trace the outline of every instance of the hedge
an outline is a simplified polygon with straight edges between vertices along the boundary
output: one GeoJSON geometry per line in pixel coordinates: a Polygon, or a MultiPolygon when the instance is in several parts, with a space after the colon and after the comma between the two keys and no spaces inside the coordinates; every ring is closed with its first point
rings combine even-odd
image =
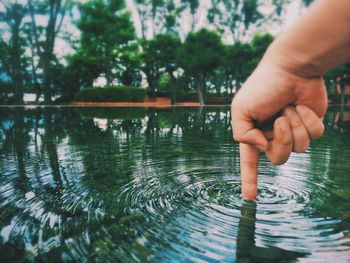
{"type": "Polygon", "coordinates": [[[143,102],[145,98],[146,93],[146,89],[135,87],[119,86],[117,87],[110,87],[100,88],[102,87],[94,88],[86,88],[79,91],[75,96],[75,101],[82,102],[143,102]]]}
{"type": "MultiPolygon", "coordinates": [[[[215,93],[206,93],[204,96],[204,100],[205,104],[230,104],[232,100],[233,96],[232,94],[224,93],[222,93],[219,95],[215,93]]],[[[176,101],[179,102],[198,102],[198,95],[197,93],[189,92],[178,92],[180,93],[176,93],[176,101]]],[[[162,92],[157,92],[156,95],[158,97],[172,97],[172,93],[171,92],[161,91],[162,92]]]]}

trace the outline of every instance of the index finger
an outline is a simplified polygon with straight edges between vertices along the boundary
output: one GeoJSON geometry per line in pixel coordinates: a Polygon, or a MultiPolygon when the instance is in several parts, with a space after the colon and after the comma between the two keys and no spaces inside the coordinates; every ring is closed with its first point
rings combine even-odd
{"type": "Polygon", "coordinates": [[[256,146],[242,143],[240,143],[240,169],[241,173],[242,193],[242,197],[247,200],[255,200],[257,196],[257,179],[258,171],[257,171],[259,159],[259,151],[256,146]]]}

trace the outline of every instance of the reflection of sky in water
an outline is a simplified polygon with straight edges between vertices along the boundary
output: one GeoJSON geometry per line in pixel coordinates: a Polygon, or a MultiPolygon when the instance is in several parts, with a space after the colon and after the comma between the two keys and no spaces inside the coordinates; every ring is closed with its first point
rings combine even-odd
{"type": "Polygon", "coordinates": [[[321,259],[325,253],[347,259],[344,253],[348,248],[349,219],[343,216],[350,197],[338,198],[333,189],[346,191],[350,178],[341,176],[350,168],[340,159],[350,155],[349,142],[340,137],[340,144],[327,135],[303,154],[293,154],[287,164],[276,167],[266,162],[266,157],[261,159],[259,180],[259,198],[255,208],[244,205],[240,196],[239,161],[237,144],[232,141],[228,109],[205,108],[201,113],[196,109],[178,109],[150,111],[140,118],[110,119],[106,117],[82,118],[72,109],[54,109],[49,112],[25,111],[25,119],[21,113],[4,112],[0,128],[4,138],[0,160],[0,203],[2,220],[0,224],[0,250],[17,251],[18,258],[22,258],[20,251],[25,251],[28,261],[46,253],[54,258],[60,255],[68,260],[80,260],[88,257],[102,260],[128,258],[175,261],[180,260],[232,262],[237,259],[267,257],[267,261],[272,262],[287,256],[295,259],[303,256],[302,252],[311,253],[306,259],[321,259]],[[339,209],[334,210],[333,200],[338,200],[339,209]],[[339,176],[336,171],[344,171],[339,176]]]}

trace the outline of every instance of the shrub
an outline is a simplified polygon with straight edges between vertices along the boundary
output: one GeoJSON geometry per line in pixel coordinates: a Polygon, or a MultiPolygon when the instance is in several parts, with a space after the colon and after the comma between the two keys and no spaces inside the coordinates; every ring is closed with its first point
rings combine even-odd
{"type": "MultiPolygon", "coordinates": [[[[225,93],[221,93],[220,95],[216,93],[208,93],[204,94],[204,102],[209,105],[212,104],[218,104],[227,105],[231,103],[233,96],[232,94],[225,93]]],[[[176,101],[179,102],[198,102],[198,94],[193,92],[177,92],[176,95],[176,101]]],[[[170,98],[172,97],[172,93],[168,91],[159,91],[156,93],[156,97],[166,97],[170,98]]]]}
{"type": "Polygon", "coordinates": [[[119,87],[91,88],[86,88],[78,92],[75,96],[75,101],[84,102],[143,102],[145,98],[146,90],[141,88],[135,87],[117,86],[119,87]]]}

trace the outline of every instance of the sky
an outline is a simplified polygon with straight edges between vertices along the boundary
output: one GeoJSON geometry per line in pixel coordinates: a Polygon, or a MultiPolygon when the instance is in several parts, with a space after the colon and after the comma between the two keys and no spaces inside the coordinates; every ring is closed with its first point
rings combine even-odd
{"type": "MultiPolygon", "coordinates": [[[[268,25],[263,29],[275,35],[278,35],[284,29],[288,26],[296,21],[300,15],[302,4],[302,0],[295,0],[288,6],[284,21],[282,21],[282,24],[271,27],[271,25],[268,25]]],[[[62,39],[59,36],[56,40],[55,51],[56,54],[60,60],[64,60],[65,56],[74,52],[74,51],[67,42],[62,39]]],[[[126,0],[126,8],[130,11],[133,22],[134,23],[136,32],[138,37],[141,37],[141,27],[140,22],[134,0],[126,0]]],[[[201,0],[198,15],[199,13],[197,26],[195,30],[207,26],[206,15],[211,2],[210,0],[201,0]]],[[[62,27],[62,32],[69,32],[72,39],[75,40],[79,39],[79,32],[77,28],[71,23],[71,18],[67,17],[62,27]]],[[[186,17],[182,17],[180,23],[182,24],[183,32],[180,32],[180,37],[184,37],[190,29],[190,19],[186,17]]],[[[262,13],[267,14],[273,12],[273,8],[264,7],[266,8],[261,9],[262,13]]],[[[38,19],[38,23],[46,24],[45,16],[38,19]]],[[[0,0],[0,12],[5,10],[2,4],[3,0],[0,0]]],[[[73,16],[76,18],[79,14],[77,10],[73,11],[73,16]]],[[[26,3],[28,0],[16,0],[19,2],[26,3]]],[[[181,0],[175,0],[175,4],[179,4],[181,0]]],[[[86,2],[86,0],[81,0],[81,2],[86,2]]],[[[148,37],[153,33],[151,31],[148,37]]]]}
{"type": "MultiPolygon", "coordinates": [[[[74,49],[64,40],[62,36],[67,33],[70,35],[70,39],[78,41],[80,35],[79,31],[72,22],[72,19],[76,20],[79,16],[79,11],[76,9],[72,11],[72,16],[66,16],[63,24],[61,30],[62,33],[56,39],[55,47],[54,51],[58,59],[65,65],[66,61],[65,57],[70,54],[74,53],[74,49]]],[[[282,32],[286,28],[297,20],[300,16],[303,9],[302,0],[293,0],[287,8],[284,17],[286,18],[279,24],[267,24],[262,27],[262,31],[268,32],[276,36],[282,32]]],[[[201,0],[200,3],[195,31],[201,28],[209,26],[207,20],[207,11],[211,6],[211,0],[201,0]]],[[[135,28],[137,36],[141,38],[141,24],[135,4],[134,0],[125,0],[126,4],[126,9],[130,12],[135,28]]],[[[182,30],[179,34],[182,39],[184,39],[187,33],[192,29],[190,24],[191,18],[185,16],[185,15],[180,18],[180,22],[182,30]]],[[[267,4],[263,8],[260,6],[260,10],[264,15],[268,15],[275,11],[273,7],[269,8],[267,4]]],[[[47,18],[43,16],[37,16],[37,24],[47,25],[47,18]]],[[[0,13],[5,11],[3,4],[5,0],[0,0],[0,13]]],[[[105,81],[104,78],[98,78],[95,83],[103,85],[105,81]]],[[[4,29],[4,25],[0,23],[0,32],[6,39],[6,30],[1,33],[1,29],[4,29]]],[[[8,0],[10,2],[15,1],[26,4],[27,0],[8,0]]],[[[153,36],[151,30],[145,38],[150,38],[153,36]]],[[[176,5],[180,5],[180,0],[174,0],[176,5]]],[[[227,44],[232,44],[227,41],[223,37],[223,41],[227,44]]],[[[31,50],[27,48],[26,52],[30,54],[31,50]]],[[[80,0],[82,3],[88,0],[80,0]]],[[[30,20],[29,16],[24,19],[30,20]]],[[[268,2],[272,0],[264,0],[268,2]]],[[[10,37],[9,32],[7,37],[10,37]]]]}
{"type": "MultiPolygon", "coordinates": [[[[300,16],[300,12],[302,9],[302,0],[295,0],[288,6],[285,18],[281,25],[275,25],[275,27],[270,27],[265,30],[275,35],[279,33],[287,26],[295,22],[300,16]]],[[[131,12],[132,20],[133,20],[138,37],[141,37],[141,28],[140,21],[135,4],[134,0],[126,0],[127,9],[131,12]]],[[[207,23],[206,18],[207,14],[206,10],[211,6],[211,0],[201,0],[199,10],[199,21],[196,29],[198,29],[206,26],[207,23]]],[[[183,21],[179,21],[184,24],[184,31],[190,31],[190,23],[187,21],[191,20],[183,16],[183,21]]],[[[260,10],[266,15],[273,12],[273,7],[270,8],[266,7],[260,10]]],[[[179,4],[180,0],[175,0],[175,4],[179,4]]]]}

